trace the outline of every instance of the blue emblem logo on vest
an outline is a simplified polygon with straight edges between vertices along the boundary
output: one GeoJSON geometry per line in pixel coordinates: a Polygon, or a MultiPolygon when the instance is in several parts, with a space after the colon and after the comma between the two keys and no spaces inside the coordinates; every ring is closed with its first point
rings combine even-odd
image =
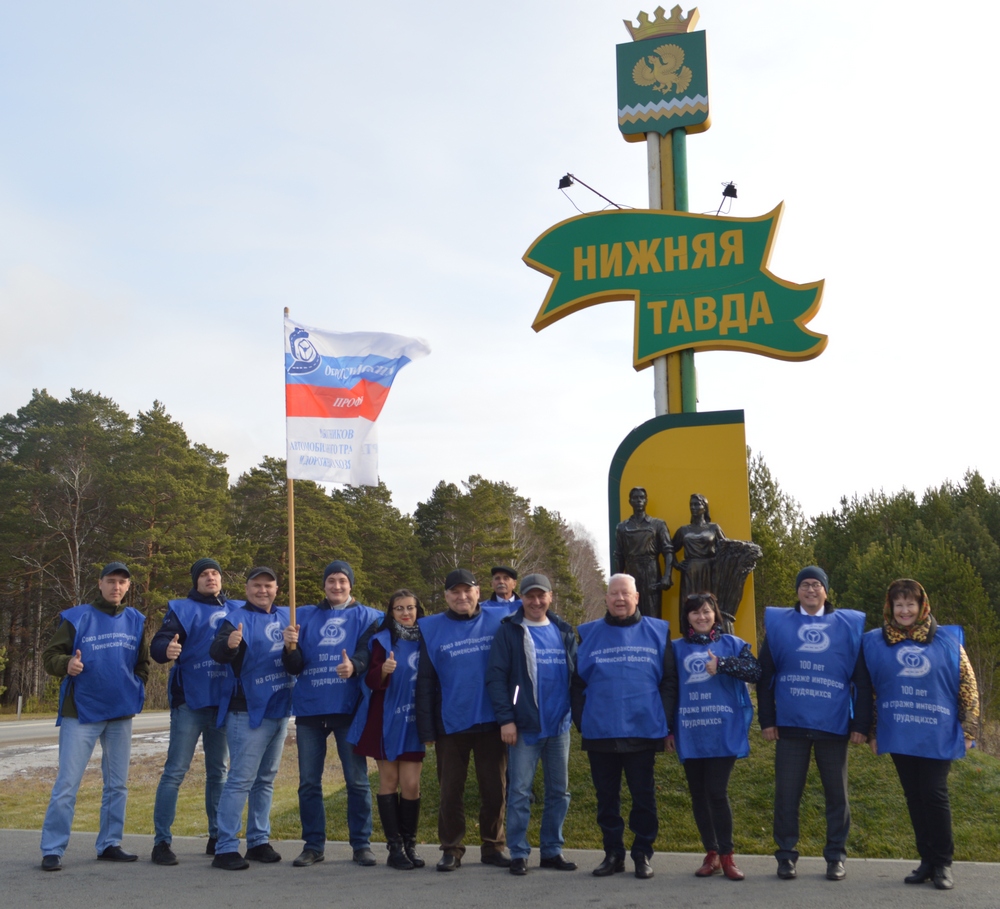
{"type": "Polygon", "coordinates": [[[931,670],[931,664],[921,647],[914,645],[906,645],[898,648],[897,655],[897,660],[903,667],[898,674],[901,677],[921,677],[927,675],[931,670]]]}
{"type": "Polygon", "coordinates": [[[415,651],[407,658],[407,665],[412,672],[411,681],[416,681],[419,663],[419,651],[415,651]]]}
{"type": "Polygon", "coordinates": [[[226,618],[227,614],[223,609],[212,614],[209,618],[209,625],[213,630],[217,630],[222,621],[226,618]]]}
{"type": "Polygon", "coordinates": [[[287,373],[291,375],[305,375],[318,369],[322,361],[319,353],[309,339],[309,332],[301,328],[296,328],[289,336],[290,347],[293,361],[287,368],[287,373]]]}
{"type": "Polygon", "coordinates": [[[265,628],[265,637],[273,643],[270,650],[272,652],[283,649],[283,636],[281,623],[276,621],[268,624],[265,628]]]}
{"type": "Polygon", "coordinates": [[[343,627],[347,619],[343,615],[329,619],[322,627],[320,633],[321,639],[318,646],[338,646],[346,637],[346,632],[343,627]]]}
{"type": "Polygon", "coordinates": [[[798,631],[798,637],[803,643],[798,647],[798,651],[817,653],[826,651],[830,645],[830,638],[823,626],[812,624],[805,624],[800,627],[798,631]]]}
{"type": "Polygon", "coordinates": [[[689,673],[687,681],[688,684],[697,683],[707,681],[710,677],[706,669],[706,664],[708,660],[708,653],[704,651],[690,654],[684,659],[683,665],[685,672],[689,673]]]}

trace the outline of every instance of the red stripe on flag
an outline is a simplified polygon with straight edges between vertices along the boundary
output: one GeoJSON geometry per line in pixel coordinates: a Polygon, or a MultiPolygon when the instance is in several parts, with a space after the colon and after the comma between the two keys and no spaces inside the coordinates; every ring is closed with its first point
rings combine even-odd
{"type": "Polygon", "coordinates": [[[352,388],[329,388],[296,384],[286,384],[286,417],[351,418],[362,417],[372,421],[376,420],[387,398],[390,389],[376,382],[362,380],[352,388]]]}

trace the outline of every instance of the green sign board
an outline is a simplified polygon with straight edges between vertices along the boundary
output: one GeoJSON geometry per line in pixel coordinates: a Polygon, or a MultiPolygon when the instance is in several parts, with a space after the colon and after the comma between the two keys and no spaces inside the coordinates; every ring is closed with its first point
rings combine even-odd
{"type": "Polygon", "coordinates": [[[677,34],[624,43],[617,46],[618,104],[618,120],[621,131],[629,141],[641,141],[649,131],[665,135],[673,129],[682,128],[689,132],[701,132],[709,127],[708,71],[705,31],[677,34]]]}
{"type": "Polygon", "coordinates": [[[643,369],[655,358],[681,349],[742,350],[787,360],[807,360],[823,352],[828,338],[804,328],[820,307],[823,281],[801,285],[779,279],[768,271],[768,260],[782,210],[781,205],[766,215],[749,219],[673,212],[639,210],[611,211],[578,216],[551,227],[532,244],[523,258],[528,265],[552,277],[552,283],[532,326],[537,331],[583,307],[606,301],[635,299],[634,366],[643,369]]]}

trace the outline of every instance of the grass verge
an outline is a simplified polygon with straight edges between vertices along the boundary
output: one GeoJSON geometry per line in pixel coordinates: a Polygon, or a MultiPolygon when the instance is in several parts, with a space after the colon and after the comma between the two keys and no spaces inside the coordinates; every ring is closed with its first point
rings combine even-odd
{"type": "MultiPolygon", "coordinates": [[[[912,832],[902,791],[890,758],[873,756],[866,747],[851,747],[849,762],[852,827],[847,849],[852,857],[915,858],[912,832]]],[[[953,766],[950,782],[957,860],[1000,862],[1000,761],[975,750],[953,766]]],[[[735,851],[746,854],[772,853],[773,745],[765,742],[754,727],[751,757],[737,762],[729,788],[735,819],[735,851]]],[[[701,852],[683,771],[674,755],[657,756],[656,771],[660,833],[656,846],[659,851],[701,852]]],[[[587,757],[579,748],[579,738],[574,730],[569,769],[573,799],[564,828],[567,848],[602,848],[596,820],[596,802],[587,757]]],[[[7,828],[40,829],[55,773],[52,768],[7,781],[0,788],[0,823],[7,828]]],[[[297,839],[301,836],[297,800],[297,755],[293,737],[289,737],[276,783],[272,817],[272,834],[275,839],[297,839]]],[[[164,755],[133,760],[126,830],[132,833],[151,834],[153,802],[164,755]]],[[[204,763],[199,752],[181,789],[174,831],[178,836],[206,834],[203,803],[204,763]]],[[[810,771],[802,806],[800,852],[812,856],[821,855],[825,836],[822,789],[814,766],[810,771]]],[[[325,774],[328,838],[347,841],[346,798],[335,750],[331,746],[325,774]]],[[[423,798],[419,841],[437,843],[436,822],[439,795],[433,751],[425,761],[422,783],[423,798]]],[[[100,770],[88,770],[79,793],[74,830],[97,830],[101,791],[100,770]]],[[[478,790],[471,767],[465,798],[469,829],[467,844],[471,849],[477,844],[478,790]]],[[[537,844],[541,805],[533,806],[530,842],[537,844]]],[[[373,839],[384,840],[376,811],[373,839]]],[[[627,789],[623,787],[623,813],[626,818],[630,807],[627,789]]],[[[535,789],[540,798],[543,791],[540,771],[535,789]]],[[[372,774],[373,791],[377,791],[377,773],[372,774]]]]}

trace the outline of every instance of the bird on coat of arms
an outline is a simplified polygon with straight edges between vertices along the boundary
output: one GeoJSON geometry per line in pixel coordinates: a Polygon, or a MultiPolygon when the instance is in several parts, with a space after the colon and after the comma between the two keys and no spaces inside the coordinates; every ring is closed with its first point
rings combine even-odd
{"type": "Polygon", "coordinates": [[[691,68],[683,65],[685,56],[683,49],[674,44],[666,44],[655,48],[654,53],[639,59],[635,65],[632,73],[634,82],[641,86],[653,86],[654,90],[665,94],[671,91],[682,92],[688,87],[692,78],[691,68]]]}

